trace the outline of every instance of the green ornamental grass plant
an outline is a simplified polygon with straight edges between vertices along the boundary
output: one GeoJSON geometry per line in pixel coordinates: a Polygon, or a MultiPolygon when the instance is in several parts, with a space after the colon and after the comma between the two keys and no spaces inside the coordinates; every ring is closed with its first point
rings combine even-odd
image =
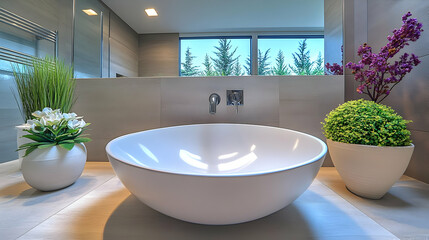
{"type": "Polygon", "coordinates": [[[18,95],[14,94],[22,115],[25,121],[30,120],[33,112],[48,107],[55,109],[59,109],[63,112],[70,112],[71,108],[75,101],[74,93],[75,85],[74,72],[72,67],[66,65],[64,62],[52,57],[45,57],[44,59],[34,58],[31,65],[25,65],[13,64],[12,67],[18,95]]]}
{"type": "Polygon", "coordinates": [[[329,113],[322,124],[325,137],[333,141],[352,144],[358,144],[380,146],[407,146],[411,145],[410,132],[407,128],[407,124],[412,121],[405,120],[392,109],[390,107],[370,101],[361,99],[359,100],[349,101],[341,105],[329,113]]]}

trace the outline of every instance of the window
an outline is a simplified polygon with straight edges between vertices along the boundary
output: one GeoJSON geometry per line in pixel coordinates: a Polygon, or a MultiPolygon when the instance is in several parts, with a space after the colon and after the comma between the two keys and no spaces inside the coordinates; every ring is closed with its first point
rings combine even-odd
{"type": "Polygon", "coordinates": [[[258,36],[258,75],[324,75],[324,40],[323,36],[258,36]]]}
{"type": "Polygon", "coordinates": [[[235,76],[250,75],[251,69],[251,37],[243,37],[200,37],[180,38],[180,67],[180,76],[235,76]]]}

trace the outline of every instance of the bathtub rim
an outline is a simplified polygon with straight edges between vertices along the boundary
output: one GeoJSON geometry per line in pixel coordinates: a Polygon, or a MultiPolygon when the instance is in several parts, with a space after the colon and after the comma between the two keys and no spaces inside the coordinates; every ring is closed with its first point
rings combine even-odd
{"type": "Polygon", "coordinates": [[[266,175],[285,171],[302,167],[309,165],[320,160],[324,160],[326,156],[327,152],[327,146],[325,142],[318,138],[309,134],[289,129],[277,127],[261,125],[252,124],[230,123],[205,123],[201,124],[191,124],[163,127],[140,131],[127,134],[120,136],[109,141],[105,148],[109,161],[110,163],[110,157],[117,161],[130,166],[150,171],[167,174],[180,175],[190,176],[209,177],[242,177],[249,176],[266,175]],[[286,167],[269,170],[255,172],[245,173],[215,174],[192,173],[176,172],[156,169],[143,166],[127,162],[116,156],[110,151],[110,146],[115,142],[130,135],[133,135],[145,132],[160,130],[193,126],[203,126],[205,125],[230,125],[259,127],[266,128],[270,128],[282,131],[298,133],[299,134],[304,135],[313,139],[320,143],[322,147],[322,149],[319,154],[314,157],[307,160],[300,164],[297,164],[286,167]]]}

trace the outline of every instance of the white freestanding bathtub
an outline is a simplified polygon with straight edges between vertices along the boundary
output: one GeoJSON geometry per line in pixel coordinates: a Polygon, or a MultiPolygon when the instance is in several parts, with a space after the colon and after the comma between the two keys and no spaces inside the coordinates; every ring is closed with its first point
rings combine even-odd
{"type": "Polygon", "coordinates": [[[168,216],[194,223],[219,225],[240,223],[257,219],[278,211],[292,202],[309,187],[322,165],[327,149],[325,143],[310,135],[290,130],[272,127],[241,124],[202,124],[180,126],[156,129],[125,135],[112,140],[106,147],[108,157],[117,175],[128,190],[140,200],[152,208],[168,216]]]}

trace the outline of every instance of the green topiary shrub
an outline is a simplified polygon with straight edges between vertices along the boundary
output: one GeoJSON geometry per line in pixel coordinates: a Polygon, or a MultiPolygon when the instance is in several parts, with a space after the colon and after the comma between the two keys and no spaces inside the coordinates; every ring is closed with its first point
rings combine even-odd
{"type": "Polygon", "coordinates": [[[406,127],[406,124],[412,121],[405,120],[392,109],[384,105],[378,104],[371,101],[361,99],[359,100],[349,101],[341,105],[329,113],[322,124],[325,137],[333,141],[345,143],[381,146],[407,146],[411,145],[410,132],[406,127]]]}

